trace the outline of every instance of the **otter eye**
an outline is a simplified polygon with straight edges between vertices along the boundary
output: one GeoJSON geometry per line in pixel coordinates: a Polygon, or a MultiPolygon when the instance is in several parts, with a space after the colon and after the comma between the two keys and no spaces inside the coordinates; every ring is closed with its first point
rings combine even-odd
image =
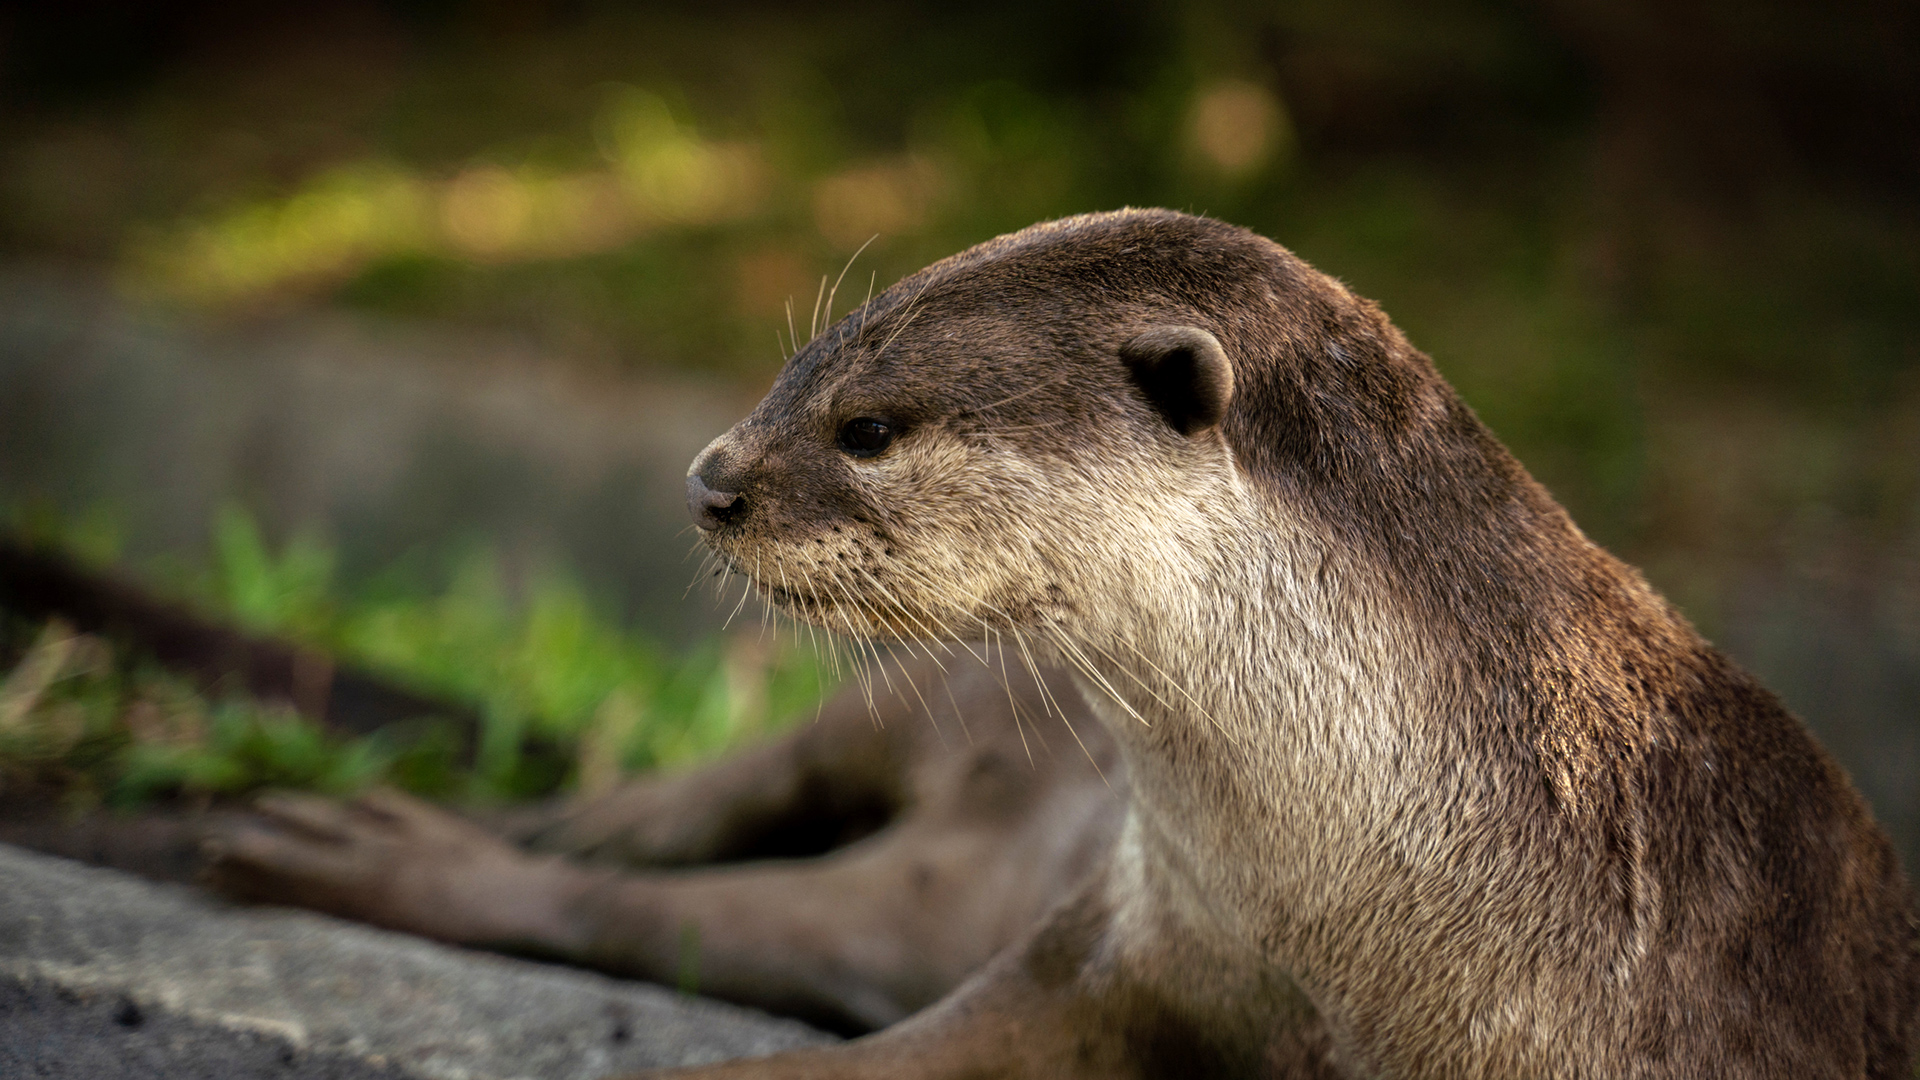
{"type": "Polygon", "coordinates": [[[844,425],[838,436],[839,446],[847,453],[857,457],[872,457],[884,451],[894,438],[895,432],[892,426],[885,421],[872,418],[856,418],[844,425]]]}

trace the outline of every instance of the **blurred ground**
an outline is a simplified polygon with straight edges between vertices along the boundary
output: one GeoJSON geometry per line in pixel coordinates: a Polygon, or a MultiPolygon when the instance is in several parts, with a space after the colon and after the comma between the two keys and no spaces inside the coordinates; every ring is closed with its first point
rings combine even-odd
{"type": "Polygon", "coordinates": [[[202,560],[215,507],[245,505],[275,542],[313,528],[342,552],[343,584],[483,540],[521,566],[549,560],[576,568],[600,612],[686,641],[712,629],[713,604],[671,599],[686,583],[676,485],[690,451],[751,401],[814,322],[933,258],[1041,218],[1132,203],[1208,212],[1270,234],[1383,306],[1594,537],[1639,566],[1713,638],[1760,673],[1843,758],[1916,864],[1920,841],[1920,141],[1920,6],[1895,0],[1682,2],[988,3],[934,12],[910,5],[358,3],[276,10],[101,0],[0,14],[0,412],[0,508],[116,522],[125,553],[202,560]]]}

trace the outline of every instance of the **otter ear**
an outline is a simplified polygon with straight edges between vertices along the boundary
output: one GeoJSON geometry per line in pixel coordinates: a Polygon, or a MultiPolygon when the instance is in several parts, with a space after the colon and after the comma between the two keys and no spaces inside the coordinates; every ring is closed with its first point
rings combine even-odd
{"type": "Polygon", "coordinates": [[[1233,388],[1232,368],[1218,340],[1205,329],[1187,326],[1161,326],[1141,333],[1121,347],[1120,356],[1144,396],[1175,430],[1189,437],[1218,425],[1225,416],[1233,388]]]}

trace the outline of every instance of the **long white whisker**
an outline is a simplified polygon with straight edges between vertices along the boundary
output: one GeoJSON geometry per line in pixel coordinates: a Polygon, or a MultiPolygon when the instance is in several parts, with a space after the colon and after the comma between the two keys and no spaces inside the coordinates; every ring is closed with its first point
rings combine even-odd
{"type": "MultiPolygon", "coordinates": [[[[1125,638],[1116,638],[1119,643],[1126,646],[1137,657],[1189,701],[1198,712],[1213,726],[1228,738],[1229,742],[1237,743],[1237,738],[1229,731],[1177,681],[1160,668],[1135,645],[1125,638]]],[[[1119,662],[1111,653],[1101,648],[1101,651],[1113,665],[1125,673],[1171,713],[1179,711],[1147,682],[1131,671],[1129,665],[1119,662]]]]}
{"type": "Polygon", "coordinates": [[[837,290],[846,274],[857,259],[873,242],[879,238],[879,234],[875,233],[853,253],[834,282],[832,289],[828,293],[826,305],[828,326],[833,323],[832,309],[837,290]]]}
{"type": "Polygon", "coordinates": [[[877,270],[870,273],[870,281],[868,291],[860,309],[863,313],[859,330],[859,335],[864,335],[864,331],[871,314],[869,307],[873,295],[874,287],[877,282],[877,270]]]}
{"type": "Polygon", "coordinates": [[[887,349],[918,313],[914,309],[920,300],[932,286],[932,280],[928,278],[907,302],[900,312],[901,322],[888,337],[877,352],[884,353],[887,349]]]}
{"type": "MultiPolygon", "coordinates": [[[[878,643],[869,635],[863,635],[863,643],[873,660],[872,668],[877,671],[886,689],[898,699],[899,695],[886,671],[885,665],[878,643]]],[[[843,583],[850,605],[865,616],[870,624],[877,626],[884,625],[875,612],[863,602],[852,587],[852,583],[843,583]]]]}
{"type": "Polygon", "coordinates": [[[1006,671],[1004,643],[999,643],[998,648],[1000,655],[1000,665],[1001,683],[1007,694],[1013,719],[1031,768],[1037,767],[1021,723],[1021,712],[1008,676],[1006,671]]]}
{"type": "Polygon", "coordinates": [[[1078,734],[1065,710],[1055,699],[1023,636],[1016,630],[1013,635],[1020,648],[1024,664],[1039,689],[1046,707],[1057,714],[1105,785],[1111,790],[1112,786],[1087,746],[1078,734]]]}
{"type": "MultiPolygon", "coordinates": [[[[939,644],[951,654],[951,648],[944,639],[947,635],[937,634],[920,619],[905,607],[883,583],[870,571],[861,568],[857,571],[873,589],[877,590],[885,601],[914,624],[930,642],[939,644]]],[[[938,666],[944,667],[933,653],[930,644],[926,646],[926,655],[938,666]]]]}
{"type": "Polygon", "coordinates": [[[895,663],[904,681],[920,704],[923,712],[934,729],[938,740],[944,748],[946,741],[930,706],[921,692],[903,660],[895,656],[895,663]]]}
{"type": "Polygon", "coordinates": [[[959,411],[955,415],[973,415],[1003,406],[1045,388],[1065,381],[1065,375],[1044,380],[993,403],[959,411]]]}
{"type": "Polygon", "coordinates": [[[748,578],[739,601],[723,622],[722,632],[728,629],[734,619],[744,607],[748,598],[753,591],[752,578],[748,578]]]}
{"type": "MultiPolygon", "coordinates": [[[[704,580],[710,567],[715,560],[715,556],[711,549],[707,548],[701,562],[683,593],[683,600],[687,598],[696,587],[704,580]]],[[[693,553],[690,549],[688,557],[693,553]]],[[[700,547],[706,547],[703,543],[700,547]]]]}
{"type": "Polygon", "coordinates": [[[1056,628],[1049,628],[1049,636],[1068,658],[1073,662],[1075,667],[1084,674],[1114,702],[1144,726],[1151,727],[1151,722],[1117,691],[1093,662],[1081,650],[1071,637],[1056,628]]]}
{"type": "Polygon", "coordinates": [[[965,738],[969,747],[974,745],[965,717],[965,710],[961,709],[952,692],[950,682],[943,674],[942,682],[944,690],[950,703],[954,709],[955,716],[960,724],[965,738]]]}
{"type": "Polygon", "coordinates": [[[850,643],[854,648],[855,662],[850,662],[850,669],[861,687],[871,717],[877,726],[881,723],[874,695],[870,669],[866,667],[865,655],[861,648],[864,644],[864,639],[853,625],[851,616],[847,612],[849,606],[838,582],[829,574],[823,584],[836,603],[836,613],[847,628],[850,643]]]}

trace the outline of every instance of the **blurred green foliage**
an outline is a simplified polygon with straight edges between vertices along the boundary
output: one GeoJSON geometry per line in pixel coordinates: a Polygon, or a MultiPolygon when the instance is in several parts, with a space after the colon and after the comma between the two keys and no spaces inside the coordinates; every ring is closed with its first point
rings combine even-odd
{"type": "Polygon", "coordinates": [[[404,777],[416,749],[399,745],[390,734],[350,741],[332,737],[286,710],[267,709],[240,699],[213,703],[165,672],[118,657],[106,643],[53,621],[40,630],[19,655],[0,687],[0,790],[18,785],[57,792],[71,806],[103,802],[132,806],[158,796],[235,794],[264,787],[297,787],[337,794],[350,793],[378,780],[404,777]]]}
{"type": "Polygon", "coordinates": [[[596,727],[624,719],[600,715],[610,702],[645,713],[645,721],[622,732],[616,760],[623,769],[660,767],[712,755],[774,717],[787,718],[815,702],[825,683],[811,660],[749,635],[731,642],[713,640],[685,655],[671,656],[644,634],[617,626],[594,611],[578,585],[559,571],[536,574],[512,595],[497,559],[484,550],[471,551],[454,566],[442,589],[426,595],[378,580],[354,595],[342,595],[333,582],[331,553],[311,538],[295,537],[275,557],[247,514],[229,508],[216,524],[218,563],[204,593],[247,626],[308,641],[421,689],[479,704],[487,724],[480,753],[480,779],[508,794],[527,783],[516,775],[518,739],[528,733],[576,743],[596,727]],[[736,684],[743,680],[763,680],[749,691],[736,684]]]}
{"type": "Polygon", "coordinates": [[[242,698],[209,701],[177,680],[113,654],[104,643],[50,623],[29,646],[21,642],[12,672],[0,686],[0,768],[55,783],[78,797],[125,802],[178,793],[234,794],[278,785],[345,794],[380,781],[432,796],[484,801],[546,795],[563,786],[602,789],[626,772],[698,761],[807,712],[831,682],[808,655],[748,632],[677,655],[597,614],[578,586],[560,573],[545,573],[510,590],[497,560],[481,549],[469,552],[437,590],[386,579],[352,592],[336,584],[331,550],[307,536],[272,550],[246,513],[229,508],[215,523],[215,562],[198,573],[157,571],[193,604],[247,629],[313,644],[408,687],[478,706],[483,724],[476,763],[462,766],[459,738],[430,719],[354,739],[333,735],[288,709],[264,707],[242,698]],[[567,752],[564,760],[526,752],[528,736],[567,752]]]}

